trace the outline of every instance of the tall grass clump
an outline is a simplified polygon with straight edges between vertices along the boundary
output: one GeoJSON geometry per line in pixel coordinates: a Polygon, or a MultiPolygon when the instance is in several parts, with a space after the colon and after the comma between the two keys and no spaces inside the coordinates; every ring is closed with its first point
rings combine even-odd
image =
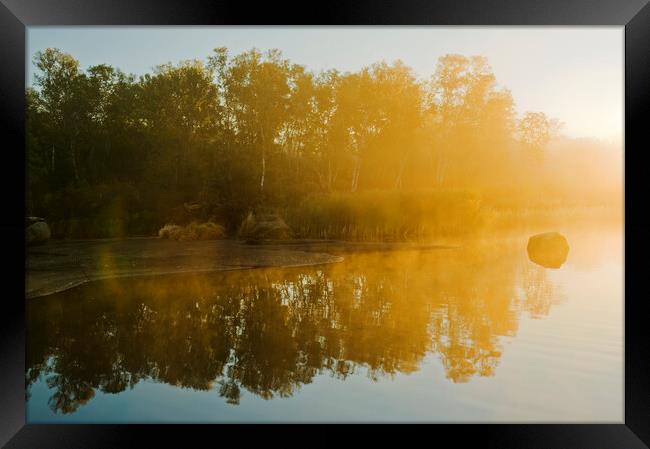
{"type": "Polygon", "coordinates": [[[362,241],[394,241],[427,240],[442,237],[451,237],[471,234],[481,229],[484,223],[481,211],[481,201],[475,194],[462,191],[423,191],[411,192],[389,191],[370,191],[357,193],[337,193],[309,196],[295,206],[288,207],[285,213],[287,222],[298,238],[317,238],[362,241]]]}
{"type": "Polygon", "coordinates": [[[193,222],[186,226],[181,226],[173,224],[168,224],[159,230],[159,237],[164,239],[181,240],[185,241],[192,240],[211,240],[222,239],[226,237],[225,228],[212,222],[201,223],[193,222]]]}
{"type": "Polygon", "coordinates": [[[484,197],[484,212],[489,221],[489,229],[493,231],[516,230],[552,229],[560,227],[586,224],[590,225],[599,224],[621,224],[623,220],[623,199],[621,194],[596,192],[592,195],[572,195],[561,192],[538,192],[537,196],[522,189],[514,192],[485,192],[484,197]]]}

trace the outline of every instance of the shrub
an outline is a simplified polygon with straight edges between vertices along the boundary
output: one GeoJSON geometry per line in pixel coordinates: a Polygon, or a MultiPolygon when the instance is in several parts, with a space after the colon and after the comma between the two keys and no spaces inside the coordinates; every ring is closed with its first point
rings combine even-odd
{"type": "Polygon", "coordinates": [[[223,226],[210,222],[201,223],[193,222],[186,226],[180,226],[173,224],[168,224],[159,230],[158,234],[160,238],[168,239],[189,241],[190,240],[211,240],[222,239],[226,237],[225,229],[223,226]]]}
{"type": "Polygon", "coordinates": [[[179,240],[182,233],[183,227],[177,225],[171,224],[167,224],[162,228],[160,229],[158,234],[160,238],[168,239],[179,240]]]}

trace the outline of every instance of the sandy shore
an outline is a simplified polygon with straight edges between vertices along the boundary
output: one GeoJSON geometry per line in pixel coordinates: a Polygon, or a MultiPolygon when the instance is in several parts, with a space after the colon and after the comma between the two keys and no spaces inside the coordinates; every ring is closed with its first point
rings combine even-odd
{"type": "Polygon", "coordinates": [[[153,238],[130,238],[120,239],[50,241],[44,245],[26,248],[26,298],[34,298],[65,290],[91,281],[112,278],[169,274],[189,272],[207,272],[282,266],[287,267],[335,263],[343,260],[343,254],[352,251],[381,251],[394,249],[431,248],[441,248],[441,246],[380,243],[356,243],[332,241],[304,240],[250,244],[233,240],[193,241],[176,241],[153,238]]]}

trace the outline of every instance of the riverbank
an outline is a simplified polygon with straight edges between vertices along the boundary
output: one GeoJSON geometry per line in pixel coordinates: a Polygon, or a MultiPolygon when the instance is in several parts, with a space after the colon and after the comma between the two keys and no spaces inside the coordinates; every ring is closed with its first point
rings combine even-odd
{"type": "Polygon", "coordinates": [[[173,241],[154,238],[141,238],[82,240],[53,240],[41,246],[29,247],[26,252],[26,299],[35,298],[66,290],[91,281],[114,278],[198,272],[207,272],[272,267],[289,267],[335,263],[343,260],[343,254],[352,251],[379,251],[416,248],[427,249],[446,248],[439,245],[423,245],[403,243],[355,243],[336,241],[314,240],[271,241],[258,244],[249,244],[234,240],[188,241],[173,241]]]}

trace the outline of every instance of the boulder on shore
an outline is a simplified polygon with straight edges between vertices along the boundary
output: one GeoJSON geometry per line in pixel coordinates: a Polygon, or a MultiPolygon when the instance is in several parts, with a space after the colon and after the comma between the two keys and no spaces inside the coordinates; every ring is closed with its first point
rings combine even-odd
{"type": "Polygon", "coordinates": [[[36,217],[26,217],[25,239],[27,245],[33,245],[42,244],[49,240],[51,236],[51,232],[49,227],[46,222],[42,218],[36,217]]]}
{"type": "Polygon", "coordinates": [[[560,268],[567,258],[569,250],[569,245],[567,239],[561,234],[557,232],[548,232],[546,233],[538,234],[530,237],[528,243],[527,250],[529,258],[531,261],[547,268],[560,268]]]}
{"type": "Polygon", "coordinates": [[[239,230],[239,236],[247,240],[281,240],[290,238],[291,234],[290,228],[278,214],[275,210],[263,209],[249,212],[247,216],[242,223],[239,230]]]}

